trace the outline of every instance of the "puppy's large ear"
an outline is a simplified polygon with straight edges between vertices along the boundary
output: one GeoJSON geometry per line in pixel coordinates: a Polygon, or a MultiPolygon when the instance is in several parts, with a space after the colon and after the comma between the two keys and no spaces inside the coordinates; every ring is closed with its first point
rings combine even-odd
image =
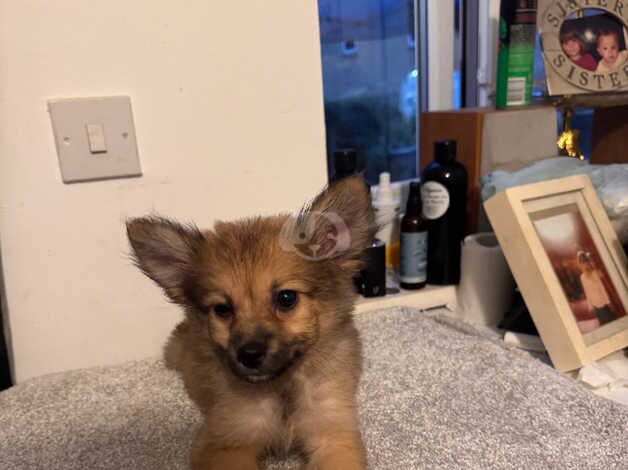
{"type": "Polygon", "coordinates": [[[127,223],[127,234],[133,251],[132,256],[137,266],[150,278],[163,288],[168,296],[174,301],[180,303],[185,303],[184,291],[186,278],[192,267],[192,260],[199,254],[204,238],[203,234],[194,226],[185,226],[165,218],[154,216],[131,219],[127,223]]]}
{"type": "Polygon", "coordinates": [[[369,190],[361,176],[352,176],[333,183],[315,197],[311,204],[303,210],[299,218],[301,222],[307,221],[312,226],[304,231],[312,233],[310,239],[321,255],[329,254],[329,258],[345,270],[356,272],[362,265],[362,252],[372,244],[376,229],[369,190]]]}

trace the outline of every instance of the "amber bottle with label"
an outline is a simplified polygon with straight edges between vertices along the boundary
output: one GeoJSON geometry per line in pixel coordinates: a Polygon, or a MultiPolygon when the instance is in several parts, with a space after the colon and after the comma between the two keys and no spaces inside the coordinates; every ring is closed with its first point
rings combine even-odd
{"type": "Polygon", "coordinates": [[[456,142],[452,140],[435,141],[434,150],[434,161],[425,168],[422,175],[421,195],[423,207],[423,216],[428,222],[428,250],[427,283],[439,285],[457,284],[460,279],[460,264],[461,244],[464,234],[466,223],[466,205],[468,178],[467,172],[463,165],[456,161],[456,142]]]}
{"type": "Polygon", "coordinates": [[[400,255],[399,272],[400,286],[405,289],[418,289],[422,288],[426,285],[427,275],[427,252],[428,236],[426,222],[422,216],[420,186],[418,182],[411,182],[408,199],[405,213],[401,221],[400,236],[400,255]]]}

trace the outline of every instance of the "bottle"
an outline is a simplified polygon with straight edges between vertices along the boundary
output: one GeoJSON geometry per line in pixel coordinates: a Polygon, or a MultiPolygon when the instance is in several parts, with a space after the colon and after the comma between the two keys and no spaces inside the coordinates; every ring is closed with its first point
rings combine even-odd
{"type": "Polygon", "coordinates": [[[388,271],[394,273],[398,265],[399,253],[399,218],[400,204],[399,199],[394,197],[390,181],[390,173],[384,172],[379,174],[379,183],[375,199],[372,204],[374,210],[375,220],[378,230],[375,237],[385,243],[386,247],[386,265],[388,271]]]}
{"type": "MultiPolygon", "coordinates": [[[[333,156],[334,173],[329,180],[329,185],[342,179],[353,175],[357,173],[357,154],[355,149],[351,148],[339,148],[334,151],[333,156]]],[[[353,280],[356,291],[365,296],[369,295],[375,291],[375,287],[371,284],[372,279],[364,281],[364,273],[359,273],[353,280]]],[[[365,265],[372,261],[365,253],[364,258],[365,265]]],[[[364,183],[370,193],[370,188],[365,179],[364,183]]],[[[382,293],[376,295],[385,295],[385,288],[382,293]]],[[[372,274],[369,270],[367,274],[372,274]]],[[[382,245],[382,251],[384,250],[382,245]]]]}
{"type": "Polygon", "coordinates": [[[385,245],[381,240],[374,239],[372,245],[364,250],[363,254],[364,264],[357,279],[358,287],[358,292],[365,297],[376,297],[386,295],[386,278],[385,255],[385,245]]]}
{"type": "Polygon", "coordinates": [[[427,283],[440,285],[457,284],[460,279],[460,266],[461,244],[464,234],[466,222],[466,205],[468,178],[467,172],[463,165],[456,161],[456,142],[452,140],[436,141],[434,147],[434,161],[424,169],[422,177],[421,195],[423,207],[423,217],[428,220],[428,252],[427,283]]]}
{"type": "Polygon", "coordinates": [[[516,106],[526,106],[531,105],[534,80],[535,52],[535,39],[537,35],[537,0],[520,0],[516,1],[501,1],[500,8],[498,34],[499,44],[497,62],[496,105],[498,109],[516,106]]]}
{"type": "Polygon", "coordinates": [[[357,161],[355,149],[349,148],[335,150],[333,154],[334,172],[329,182],[332,183],[348,176],[355,174],[357,170],[357,161]]]}
{"type": "Polygon", "coordinates": [[[427,268],[428,264],[427,257],[428,240],[427,223],[422,215],[422,209],[420,189],[420,184],[417,182],[410,182],[409,194],[405,213],[401,221],[400,238],[400,255],[399,272],[400,286],[405,289],[420,289],[425,286],[427,278],[427,268]]]}

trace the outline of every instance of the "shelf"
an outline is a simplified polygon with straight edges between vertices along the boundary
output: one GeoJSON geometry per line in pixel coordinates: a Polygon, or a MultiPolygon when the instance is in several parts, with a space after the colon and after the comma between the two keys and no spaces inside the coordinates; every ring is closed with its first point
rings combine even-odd
{"type": "Polygon", "coordinates": [[[534,102],[537,104],[552,105],[558,108],[568,107],[573,108],[595,108],[623,106],[628,105],[628,93],[624,92],[622,93],[609,92],[605,93],[587,93],[571,95],[546,96],[534,102]]]}
{"type": "Polygon", "coordinates": [[[451,310],[455,310],[457,306],[456,293],[456,285],[444,286],[437,286],[429,285],[424,288],[419,290],[402,290],[398,293],[387,295],[382,297],[366,298],[361,297],[356,304],[355,311],[356,314],[372,310],[381,309],[396,306],[404,306],[424,310],[440,307],[445,307],[451,310]]]}

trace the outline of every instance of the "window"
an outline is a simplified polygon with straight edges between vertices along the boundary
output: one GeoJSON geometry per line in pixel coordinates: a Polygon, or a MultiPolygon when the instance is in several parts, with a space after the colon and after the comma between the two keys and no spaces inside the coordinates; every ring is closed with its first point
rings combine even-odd
{"type": "Polygon", "coordinates": [[[429,109],[451,109],[462,92],[464,71],[454,72],[454,56],[460,59],[462,53],[454,54],[465,40],[454,40],[461,37],[461,20],[455,13],[461,11],[462,0],[318,0],[327,141],[328,176],[333,174],[333,151],[340,148],[353,148],[357,151],[358,170],[364,170],[366,179],[372,184],[376,183],[380,172],[389,171],[393,181],[416,178],[419,158],[417,154],[417,111],[429,109]],[[458,35],[454,32],[457,21],[458,35]]]}
{"type": "Polygon", "coordinates": [[[357,151],[358,169],[365,169],[365,178],[372,184],[376,183],[380,172],[389,171],[393,180],[411,179],[417,176],[417,83],[415,21],[413,0],[318,0],[327,140],[328,169],[329,177],[333,172],[333,151],[339,148],[353,148],[357,151]]]}

